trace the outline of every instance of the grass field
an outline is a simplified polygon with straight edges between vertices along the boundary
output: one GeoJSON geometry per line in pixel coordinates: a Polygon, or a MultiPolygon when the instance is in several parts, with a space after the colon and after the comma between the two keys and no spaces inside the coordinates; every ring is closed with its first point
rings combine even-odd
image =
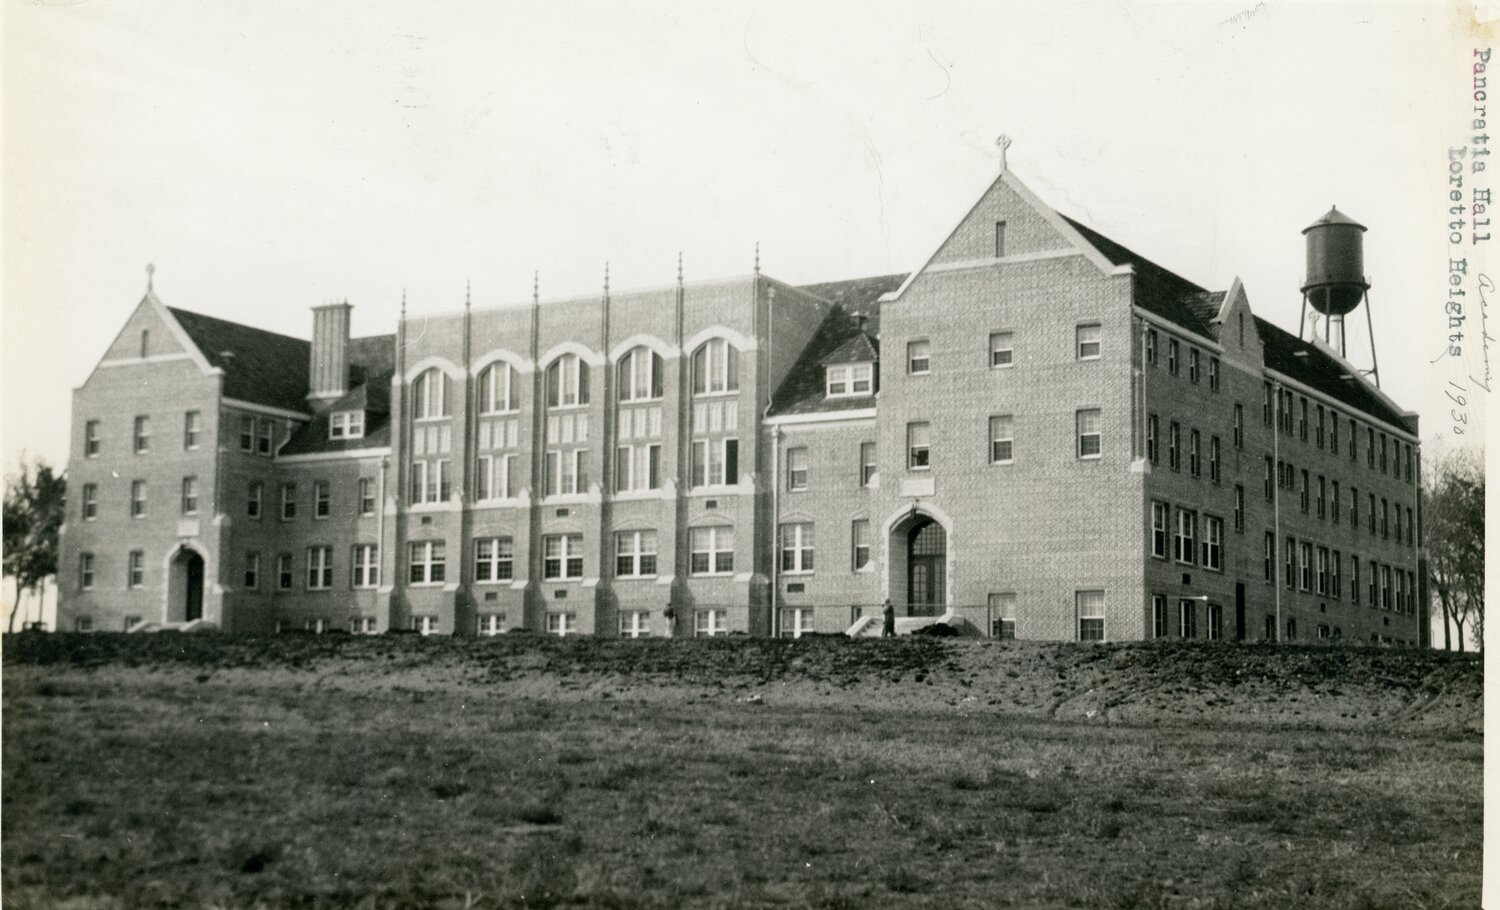
{"type": "Polygon", "coordinates": [[[1480,662],[1413,651],[1212,645],[1090,646],[954,641],[616,641],[518,636],[482,641],[413,638],[28,635],[4,641],[3,878],[5,907],[943,907],[1477,907],[1481,858],[1480,662]]]}

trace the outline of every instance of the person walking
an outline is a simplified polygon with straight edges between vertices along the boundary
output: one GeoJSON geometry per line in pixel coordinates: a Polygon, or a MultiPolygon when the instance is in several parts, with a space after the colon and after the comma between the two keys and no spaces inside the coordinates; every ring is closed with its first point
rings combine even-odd
{"type": "Polygon", "coordinates": [[[672,638],[674,633],[676,612],[673,606],[669,603],[664,611],[664,617],[666,625],[665,630],[665,638],[672,638]]]}
{"type": "Polygon", "coordinates": [[[891,600],[888,598],[884,601],[883,610],[883,621],[882,638],[895,637],[895,611],[891,600]]]}

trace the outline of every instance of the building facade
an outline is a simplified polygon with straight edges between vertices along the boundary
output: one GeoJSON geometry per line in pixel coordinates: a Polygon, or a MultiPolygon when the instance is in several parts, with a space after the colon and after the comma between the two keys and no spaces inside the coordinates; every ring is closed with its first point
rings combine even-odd
{"type": "Polygon", "coordinates": [[[1032,639],[1339,639],[1401,644],[1422,642],[1418,423],[1325,343],[1300,339],[1254,316],[1242,285],[1210,293],[1053,210],[1004,170],[915,273],[795,287],[761,274],[642,290],[511,306],[402,317],[394,335],[350,339],[348,304],[315,307],[311,343],[165,306],[150,288],[88,381],[74,393],[70,513],[62,535],[60,628],[116,630],[202,624],[245,633],[292,629],[490,634],[512,630],[634,636],[877,632],[880,605],[889,598],[907,629],[940,619],[979,634],[1032,639]]]}

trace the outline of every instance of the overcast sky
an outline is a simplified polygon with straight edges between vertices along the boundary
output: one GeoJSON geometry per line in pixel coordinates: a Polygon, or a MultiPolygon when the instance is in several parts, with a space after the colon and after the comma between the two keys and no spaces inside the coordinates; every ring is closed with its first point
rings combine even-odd
{"type": "Polygon", "coordinates": [[[69,391],[83,381],[144,290],[147,261],[166,304],[306,337],[312,304],[348,297],[356,335],[393,332],[403,287],[414,313],[457,308],[471,279],[476,307],[526,299],[538,269],[544,297],[595,290],[607,259],[618,288],[671,282],[680,249],[689,279],[748,273],[757,239],[767,273],[797,283],[905,271],[918,267],[996,173],[995,135],[1009,132],[1011,168],[1051,205],[1212,290],[1242,277],[1256,313],[1297,331],[1305,227],[1334,204],[1369,227],[1366,255],[1383,386],[1400,404],[1422,412],[1425,438],[1447,429],[1442,384],[1480,366],[1438,372],[1446,281],[1446,148],[1467,133],[1468,42],[1449,5],[994,4],[760,2],[752,5],[665,3],[127,3],[91,2],[5,4],[4,459],[11,468],[23,449],[57,463],[67,460],[69,391]]]}

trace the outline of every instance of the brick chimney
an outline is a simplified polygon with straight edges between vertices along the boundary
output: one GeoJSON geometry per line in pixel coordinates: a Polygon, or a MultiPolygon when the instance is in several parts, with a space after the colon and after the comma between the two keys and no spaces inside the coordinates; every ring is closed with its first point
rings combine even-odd
{"type": "Polygon", "coordinates": [[[310,347],[309,382],[309,399],[335,399],[348,393],[348,354],[351,305],[345,301],[313,307],[314,321],[312,341],[310,347]]]}

